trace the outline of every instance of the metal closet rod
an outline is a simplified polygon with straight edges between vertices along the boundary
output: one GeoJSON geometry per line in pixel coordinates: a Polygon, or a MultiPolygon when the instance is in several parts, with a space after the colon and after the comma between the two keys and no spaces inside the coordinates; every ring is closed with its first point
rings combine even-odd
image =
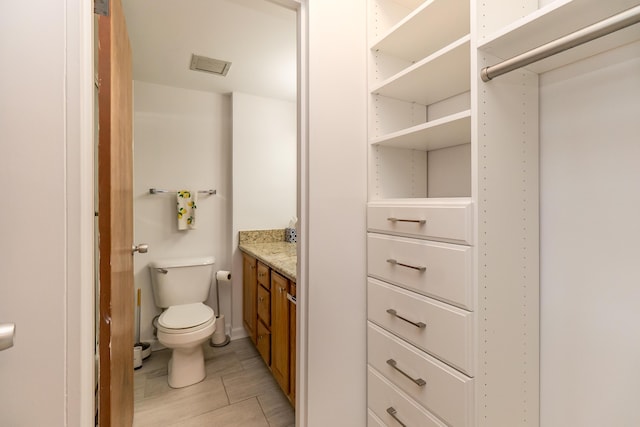
{"type": "Polygon", "coordinates": [[[632,8],[606,19],[581,29],[575,32],[538,47],[516,56],[494,65],[482,68],[480,75],[483,81],[487,82],[494,78],[572,48],[640,22],[640,5],[632,8]]]}
{"type": "MultiPolygon", "coordinates": [[[[166,190],[162,189],[150,188],[149,191],[150,194],[174,193],[177,193],[177,190],[166,190]]],[[[214,195],[218,192],[215,190],[211,189],[209,190],[202,190],[196,191],[200,194],[214,195]]]]}

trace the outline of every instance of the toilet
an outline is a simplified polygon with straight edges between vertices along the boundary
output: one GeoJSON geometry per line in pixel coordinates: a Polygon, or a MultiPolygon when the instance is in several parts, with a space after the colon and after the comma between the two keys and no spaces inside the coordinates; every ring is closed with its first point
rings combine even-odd
{"type": "Polygon", "coordinates": [[[208,297],[213,275],[213,266],[215,261],[213,257],[170,259],[154,261],[149,264],[152,281],[152,286],[155,304],[164,310],[157,320],[157,337],[159,342],[172,351],[168,366],[168,383],[171,388],[182,388],[202,381],[206,376],[202,344],[210,338],[216,329],[216,318],[213,310],[204,304],[208,297]]]}

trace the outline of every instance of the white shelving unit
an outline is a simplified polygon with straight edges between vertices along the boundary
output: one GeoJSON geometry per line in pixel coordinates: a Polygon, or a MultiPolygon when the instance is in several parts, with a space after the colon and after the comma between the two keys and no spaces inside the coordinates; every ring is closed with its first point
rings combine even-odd
{"type": "Polygon", "coordinates": [[[558,0],[539,8],[537,0],[429,1],[369,0],[369,200],[367,208],[368,246],[368,425],[405,425],[470,427],[539,426],[539,193],[539,74],[640,39],[638,24],[484,83],[480,78],[480,70],[639,5],[640,0],[558,0]]]}
{"type": "Polygon", "coordinates": [[[538,75],[528,70],[519,70],[487,84],[480,81],[479,69],[502,59],[501,45],[519,24],[532,19],[522,15],[541,15],[533,0],[401,1],[369,0],[369,125],[368,286],[369,376],[369,425],[395,425],[399,421],[409,425],[487,427],[507,425],[537,426],[539,409],[538,248],[538,75]],[[507,22],[509,29],[498,28],[507,22]]]}

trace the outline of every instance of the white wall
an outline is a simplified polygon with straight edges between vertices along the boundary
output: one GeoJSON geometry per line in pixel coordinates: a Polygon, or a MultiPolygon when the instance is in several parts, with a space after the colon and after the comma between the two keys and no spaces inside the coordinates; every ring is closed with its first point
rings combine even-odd
{"type": "Polygon", "coordinates": [[[7,194],[0,212],[0,322],[16,322],[15,346],[0,353],[0,424],[19,427],[37,425],[73,426],[88,425],[92,420],[93,383],[92,266],[92,182],[91,23],[90,5],[85,2],[38,0],[34,2],[6,1],[0,3],[0,53],[3,63],[0,87],[0,183],[7,194]],[[47,65],[44,73],[41,60],[47,65]]]}
{"type": "Polygon", "coordinates": [[[233,150],[233,229],[232,233],[233,273],[232,277],[233,303],[233,338],[246,335],[242,322],[242,256],[238,249],[238,232],[243,230],[276,229],[287,227],[290,219],[296,215],[297,151],[296,102],[266,98],[237,92],[232,94],[233,150]]]}
{"type": "Polygon", "coordinates": [[[308,163],[308,289],[307,298],[308,346],[305,350],[308,357],[307,386],[307,427],[366,426],[366,231],[365,226],[367,145],[366,138],[366,2],[362,0],[310,0],[308,31],[309,48],[308,163]]]}
{"type": "MultiPolygon", "coordinates": [[[[149,243],[149,253],[136,256],[134,268],[135,288],[142,289],[141,339],[152,343],[153,335],[152,318],[161,312],[154,303],[149,272],[147,266],[148,262],[155,259],[198,256],[215,256],[215,270],[229,270],[231,266],[229,248],[231,244],[231,124],[230,120],[231,108],[229,96],[165,86],[139,81],[134,81],[134,242],[149,243]],[[198,195],[197,229],[178,231],[175,210],[176,194],[148,194],[151,187],[172,190],[182,189],[197,190],[217,189],[217,194],[212,196],[198,195]]],[[[228,304],[228,284],[220,284],[221,311],[226,317],[230,314],[228,304]]],[[[215,290],[213,286],[207,304],[216,309],[215,290]]]]}
{"type": "Polygon", "coordinates": [[[543,74],[540,79],[541,179],[540,219],[541,223],[541,427],[570,426],[593,427],[600,426],[639,426],[638,395],[640,348],[640,245],[640,54],[640,42],[543,74]]]}

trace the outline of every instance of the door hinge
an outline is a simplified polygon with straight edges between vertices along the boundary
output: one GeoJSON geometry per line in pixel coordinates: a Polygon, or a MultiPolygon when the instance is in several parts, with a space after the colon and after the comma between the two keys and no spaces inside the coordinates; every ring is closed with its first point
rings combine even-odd
{"type": "Polygon", "coordinates": [[[104,16],[109,16],[109,0],[94,0],[94,13],[104,16]]]}

